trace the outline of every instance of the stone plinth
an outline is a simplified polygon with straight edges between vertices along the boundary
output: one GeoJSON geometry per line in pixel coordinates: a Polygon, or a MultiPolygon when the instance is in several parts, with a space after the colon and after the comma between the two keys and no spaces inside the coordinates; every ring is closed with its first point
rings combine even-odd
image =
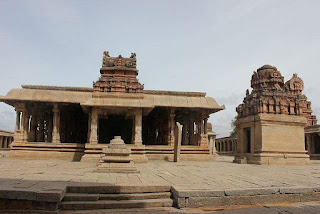
{"type": "Polygon", "coordinates": [[[114,139],[110,141],[110,144],[102,148],[103,154],[99,162],[101,162],[100,163],[97,168],[97,172],[105,172],[126,173],[138,173],[138,171],[133,162],[133,160],[130,155],[131,155],[131,151],[126,145],[120,136],[115,136],[115,138],[114,139]]]}
{"type": "Polygon", "coordinates": [[[238,138],[237,151],[234,162],[239,163],[244,163],[264,165],[309,165],[310,163],[309,156],[305,150],[304,137],[304,127],[306,124],[306,118],[302,116],[267,114],[260,114],[252,116],[237,119],[236,125],[238,131],[237,140],[238,138]]]}

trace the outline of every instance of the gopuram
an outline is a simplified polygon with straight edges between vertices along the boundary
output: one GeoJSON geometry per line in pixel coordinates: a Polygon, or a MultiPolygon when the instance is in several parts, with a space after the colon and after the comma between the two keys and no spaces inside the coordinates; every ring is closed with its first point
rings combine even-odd
{"type": "Polygon", "coordinates": [[[275,66],[264,65],[255,72],[252,76],[251,82],[252,92],[247,91],[243,103],[236,108],[238,114],[236,123],[237,131],[237,145],[235,159],[235,163],[247,163],[268,165],[278,164],[309,165],[309,158],[305,146],[305,142],[304,127],[317,124],[316,116],[312,115],[311,102],[307,101],[307,97],[302,93],[304,86],[303,81],[296,74],[288,81],[284,84],[284,78],[275,66]]]}
{"type": "Polygon", "coordinates": [[[102,147],[109,143],[115,136],[119,136],[131,150],[134,162],[146,162],[150,159],[173,159],[175,132],[175,125],[178,121],[182,126],[182,133],[181,160],[211,160],[207,128],[207,121],[210,114],[223,110],[224,106],[219,106],[213,98],[206,97],[206,93],[145,90],[143,85],[137,79],[138,71],[136,65],[136,54],[132,53],[130,58],[119,57],[110,57],[108,52],[104,52],[102,67],[100,71],[101,77],[94,83],[92,88],[76,87],[66,87],[27,85],[22,85],[22,89],[11,89],[6,96],[1,96],[0,100],[14,107],[16,112],[16,122],[13,142],[10,151],[7,155],[8,158],[42,159],[53,158],[80,161],[99,161],[102,153],[102,147]]]}

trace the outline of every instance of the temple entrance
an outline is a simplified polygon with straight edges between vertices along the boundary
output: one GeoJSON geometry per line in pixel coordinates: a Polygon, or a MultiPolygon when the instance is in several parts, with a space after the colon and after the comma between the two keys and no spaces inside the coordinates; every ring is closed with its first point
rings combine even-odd
{"type": "Polygon", "coordinates": [[[314,143],[313,141],[314,145],[314,153],[316,154],[320,154],[320,137],[318,133],[314,136],[314,143]]]}
{"type": "Polygon", "coordinates": [[[99,121],[99,144],[108,144],[114,137],[115,136],[119,136],[123,139],[126,144],[131,144],[132,142],[132,132],[133,120],[131,119],[126,119],[125,116],[121,115],[108,115],[108,117],[106,118],[100,118],[99,121]]]}
{"type": "Polygon", "coordinates": [[[245,142],[244,145],[244,153],[251,153],[251,129],[249,128],[245,128],[244,131],[244,138],[245,138],[243,142],[245,142]]]}

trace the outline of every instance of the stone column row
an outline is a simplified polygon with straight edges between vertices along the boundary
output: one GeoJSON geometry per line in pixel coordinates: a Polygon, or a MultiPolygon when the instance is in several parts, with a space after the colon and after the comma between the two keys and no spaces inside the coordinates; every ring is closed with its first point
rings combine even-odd
{"type": "MultiPolygon", "coordinates": [[[[90,114],[89,112],[88,129],[88,143],[92,145],[94,145],[98,144],[98,133],[99,113],[99,109],[94,107],[92,107],[90,114]]],[[[139,109],[133,112],[133,123],[132,138],[133,144],[140,148],[143,144],[142,143],[142,109],[139,109]]]]}
{"type": "Polygon", "coordinates": [[[49,139],[51,139],[52,143],[60,143],[60,113],[58,104],[54,104],[53,110],[53,118],[47,117],[46,119],[43,112],[37,112],[36,110],[28,111],[24,105],[16,108],[16,123],[15,128],[14,139],[15,143],[25,143],[29,141],[44,142],[44,127],[45,129],[44,120],[47,120],[46,128],[48,131],[48,135],[49,139]],[[36,134],[36,130],[37,131],[37,137],[36,134]],[[51,125],[53,122],[53,126],[51,125]]]}
{"type": "Polygon", "coordinates": [[[0,136],[0,148],[9,148],[9,147],[13,140],[13,137],[7,136],[0,136]]]}
{"type": "Polygon", "coordinates": [[[235,139],[219,140],[219,138],[216,142],[216,148],[217,152],[227,152],[231,153],[236,151],[236,146],[237,140],[235,139]]]}

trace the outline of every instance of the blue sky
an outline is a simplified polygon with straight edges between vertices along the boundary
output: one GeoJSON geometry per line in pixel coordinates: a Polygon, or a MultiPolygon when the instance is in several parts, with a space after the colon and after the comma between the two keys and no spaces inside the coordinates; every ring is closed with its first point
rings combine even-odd
{"type": "MultiPolygon", "coordinates": [[[[140,82],[148,89],[187,91],[202,91],[215,98],[219,104],[225,104],[227,109],[212,115],[209,120],[220,137],[228,135],[230,131],[230,121],[236,115],[235,107],[242,102],[246,89],[250,87],[250,80],[253,71],[265,64],[275,65],[287,81],[296,72],[305,82],[305,93],[312,102],[313,111],[320,119],[320,100],[317,96],[320,92],[319,76],[320,60],[320,1],[316,0],[244,0],[204,1],[170,0],[87,1],[9,0],[0,0],[0,95],[4,95],[12,88],[19,88],[21,84],[31,84],[92,87],[92,82],[98,80],[103,51],[108,50],[112,56],[130,56],[131,51],[137,53],[140,82]]],[[[12,107],[0,102],[0,129],[14,130],[15,115],[12,107]]]]}

